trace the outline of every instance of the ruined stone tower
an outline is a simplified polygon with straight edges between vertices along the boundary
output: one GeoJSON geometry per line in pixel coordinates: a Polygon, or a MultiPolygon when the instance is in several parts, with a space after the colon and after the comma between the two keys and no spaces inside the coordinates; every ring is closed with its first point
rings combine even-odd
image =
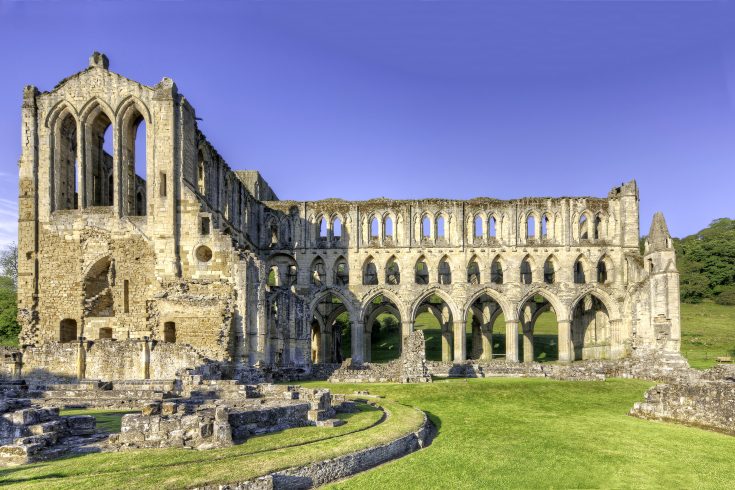
{"type": "Polygon", "coordinates": [[[387,312],[398,318],[403,339],[413,331],[416,316],[428,311],[441,325],[443,362],[461,363],[470,358],[486,363],[498,357],[513,362],[534,360],[534,324],[539,315],[552,310],[558,319],[558,360],[615,359],[631,355],[637,348],[677,351],[679,343],[678,272],[663,216],[655,216],[645,257],[639,253],[638,189],[634,180],[615,188],[605,197],[536,197],[502,201],[483,197],[465,201],[443,199],[346,201],[336,199],[302,202],[280,200],[256,170],[233,171],[198,129],[194,110],[170,78],[148,87],[110,71],[108,57],[94,52],[87,68],[65,79],[47,93],[26,86],[23,100],[19,208],[19,313],[24,370],[51,376],[109,379],[172,378],[177,370],[215,364],[231,373],[245,367],[309,370],[312,364],[341,361],[338,315],[348,314],[353,362],[370,361],[371,331],[379,315],[387,312]],[[509,338],[503,352],[493,352],[493,335],[509,338]],[[472,349],[468,349],[466,329],[471,328],[472,349]],[[502,313],[504,327],[492,327],[502,313]]]}

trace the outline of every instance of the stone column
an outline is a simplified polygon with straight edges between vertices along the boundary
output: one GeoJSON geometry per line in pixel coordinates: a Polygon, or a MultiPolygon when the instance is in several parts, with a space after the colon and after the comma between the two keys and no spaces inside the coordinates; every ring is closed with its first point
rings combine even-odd
{"type": "Polygon", "coordinates": [[[401,339],[400,352],[402,353],[404,350],[404,346],[411,332],[413,332],[414,328],[413,322],[409,320],[401,321],[401,339]]]}
{"type": "Polygon", "coordinates": [[[458,321],[453,322],[454,338],[454,363],[463,362],[466,360],[466,341],[465,326],[464,322],[458,321]]]}
{"type": "Polygon", "coordinates": [[[493,339],[492,341],[492,325],[486,324],[481,327],[482,339],[482,352],[480,360],[485,361],[491,361],[492,359],[493,339]]]}
{"type": "Polygon", "coordinates": [[[150,350],[149,337],[145,336],[142,341],[142,351],[141,355],[142,373],[142,379],[150,379],[150,350]]]}
{"type": "Polygon", "coordinates": [[[367,362],[371,362],[371,332],[365,330],[364,335],[364,361],[367,362]]]}
{"type": "Polygon", "coordinates": [[[441,330],[442,344],[442,362],[447,363],[452,363],[451,341],[451,337],[452,333],[448,324],[443,325],[441,330]]]}
{"type": "Polygon", "coordinates": [[[79,381],[85,379],[86,371],[86,360],[85,337],[78,337],[77,363],[77,377],[79,381]]]}
{"type": "Polygon", "coordinates": [[[364,324],[361,322],[353,322],[351,327],[352,355],[352,362],[356,364],[362,364],[364,357],[364,324]]]}
{"type": "Polygon", "coordinates": [[[516,320],[508,320],[506,323],[506,361],[513,362],[519,362],[518,353],[518,332],[519,322],[516,320]]]}
{"type": "Polygon", "coordinates": [[[562,321],[558,321],[558,360],[561,362],[571,362],[573,359],[573,355],[571,341],[571,324],[569,320],[562,321]]]}
{"type": "Polygon", "coordinates": [[[523,329],[523,348],[523,362],[528,363],[533,362],[534,358],[533,333],[532,324],[524,324],[523,329]]]}

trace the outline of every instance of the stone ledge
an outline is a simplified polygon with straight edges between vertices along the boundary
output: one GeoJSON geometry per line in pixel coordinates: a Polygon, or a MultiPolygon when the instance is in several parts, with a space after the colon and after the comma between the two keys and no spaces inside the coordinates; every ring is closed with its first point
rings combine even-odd
{"type": "Polygon", "coordinates": [[[194,490],[250,490],[273,489],[305,489],[317,487],[333,482],[347,478],[390,461],[407,455],[430,444],[437,431],[423,411],[423,423],[418,430],[404,435],[388,443],[364,449],[335,458],[274,472],[258,478],[242,482],[210,485],[195,488],[194,490]]]}

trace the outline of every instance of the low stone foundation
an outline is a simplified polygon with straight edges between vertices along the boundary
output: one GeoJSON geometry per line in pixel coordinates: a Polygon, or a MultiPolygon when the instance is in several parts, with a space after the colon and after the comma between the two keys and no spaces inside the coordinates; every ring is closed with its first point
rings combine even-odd
{"type": "Polygon", "coordinates": [[[631,411],[630,415],[646,419],[668,420],[688,425],[701,427],[735,435],[735,382],[728,380],[700,380],[686,382],[658,385],[648,390],[645,394],[645,402],[636,403],[631,411]]]}
{"type": "Polygon", "coordinates": [[[250,490],[273,489],[305,489],[322,486],[328,483],[347,478],[390,461],[409,454],[430,444],[435,434],[435,429],[424,413],[424,422],[419,430],[402,436],[391,442],[338,457],[276,472],[269,475],[245,482],[198,487],[198,490],[250,490]]]}
{"type": "Polygon", "coordinates": [[[0,466],[12,466],[44,459],[60,453],[70,453],[96,432],[96,422],[93,416],[59,416],[59,408],[44,408],[32,406],[30,400],[17,398],[0,400],[0,466]]]}

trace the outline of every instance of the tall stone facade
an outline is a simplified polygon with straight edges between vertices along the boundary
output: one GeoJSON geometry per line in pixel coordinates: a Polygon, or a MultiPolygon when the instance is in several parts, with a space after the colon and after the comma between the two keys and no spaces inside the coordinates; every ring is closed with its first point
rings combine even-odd
{"type": "Polygon", "coordinates": [[[312,363],[341,362],[336,317],[349,313],[353,364],[370,360],[371,325],[382,312],[398,317],[404,339],[412,332],[416,315],[429,311],[442,326],[444,362],[502,357],[510,361],[533,361],[534,323],[542,312],[553,310],[559,323],[559,361],[626,357],[640,350],[678,351],[680,338],[678,278],[672,244],[662,215],[655,216],[644,255],[639,252],[638,189],[634,181],[613,188],[607,197],[524,198],[506,201],[484,198],[462,201],[441,199],[346,201],[337,199],[303,202],[280,200],[257,171],[233,171],[198,129],[195,111],[170,78],[148,87],[110,71],[107,57],[95,52],[86,69],[67,78],[47,93],[26,86],[23,99],[19,207],[19,314],[25,371],[62,377],[133,378],[168,378],[179,369],[215,362],[232,371],[253,367],[309,369],[312,363]],[[493,325],[500,314],[505,318],[506,352],[492,352],[493,325]],[[467,352],[465,330],[468,319],[473,324],[473,348],[467,352]],[[519,359],[518,333],[522,333],[524,359],[519,359]]]}

